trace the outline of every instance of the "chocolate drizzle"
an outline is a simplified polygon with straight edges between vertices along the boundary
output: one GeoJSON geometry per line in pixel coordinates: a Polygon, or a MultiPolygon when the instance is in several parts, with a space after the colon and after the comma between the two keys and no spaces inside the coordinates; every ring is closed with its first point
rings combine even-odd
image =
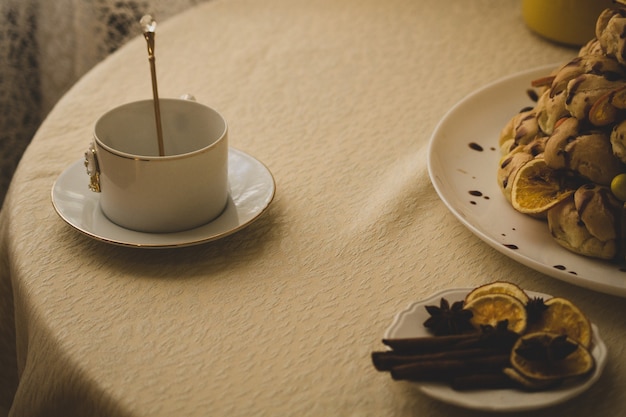
{"type": "Polygon", "coordinates": [[[482,152],[484,150],[482,146],[474,142],[470,142],[472,143],[469,143],[469,147],[474,150],[477,151],[482,152]]]}
{"type": "MultiPolygon", "coordinates": [[[[536,90],[532,89],[529,89],[526,91],[528,96],[533,102],[537,102],[539,100],[539,96],[536,90]]],[[[525,109],[532,110],[532,107],[528,107],[525,109]]]]}

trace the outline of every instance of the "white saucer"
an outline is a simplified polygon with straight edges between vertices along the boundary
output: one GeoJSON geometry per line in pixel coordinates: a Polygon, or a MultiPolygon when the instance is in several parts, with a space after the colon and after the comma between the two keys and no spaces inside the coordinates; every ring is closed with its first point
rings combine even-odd
{"type": "Polygon", "coordinates": [[[52,203],[59,216],[72,227],[94,239],[113,244],[124,246],[152,248],[164,248],[188,246],[199,244],[222,238],[246,227],[259,217],[269,206],[275,194],[275,181],[269,169],[259,161],[241,150],[229,148],[229,176],[230,196],[224,212],[216,219],[202,226],[186,231],[170,233],[147,233],[130,230],[117,225],[109,220],[100,209],[99,194],[89,190],[88,185],[89,180],[82,159],[75,162],[60,175],[52,187],[52,203]]]}

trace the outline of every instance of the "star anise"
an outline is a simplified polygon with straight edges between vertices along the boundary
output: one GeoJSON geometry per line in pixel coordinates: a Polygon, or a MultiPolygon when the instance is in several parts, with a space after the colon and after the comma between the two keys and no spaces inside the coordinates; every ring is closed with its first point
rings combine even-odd
{"type": "Polygon", "coordinates": [[[530,361],[536,361],[552,363],[562,360],[577,350],[578,346],[577,344],[567,339],[567,335],[561,335],[547,342],[538,339],[522,340],[521,346],[514,351],[522,357],[530,361]]]}
{"type": "Polygon", "coordinates": [[[424,307],[431,316],[422,324],[427,328],[435,335],[439,336],[443,335],[462,334],[474,329],[470,322],[473,315],[471,311],[464,309],[464,302],[460,301],[454,302],[451,306],[445,298],[441,298],[439,306],[429,305],[424,307]]]}
{"type": "Polygon", "coordinates": [[[543,314],[549,307],[544,304],[543,298],[538,297],[534,297],[529,300],[526,305],[527,318],[527,322],[530,324],[537,323],[542,318],[543,314]]]}
{"type": "Polygon", "coordinates": [[[508,320],[503,320],[498,322],[496,326],[486,325],[481,325],[481,340],[483,345],[488,348],[498,350],[504,352],[510,352],[515,343],[520,338],[518,334],[508,329],[508,320]]]}

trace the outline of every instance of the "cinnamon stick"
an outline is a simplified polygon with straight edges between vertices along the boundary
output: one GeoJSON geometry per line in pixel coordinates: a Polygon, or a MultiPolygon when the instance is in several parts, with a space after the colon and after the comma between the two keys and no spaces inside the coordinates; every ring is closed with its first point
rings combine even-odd
{"type": "Polygon", "coordinates": [[[382,339],[382,343],[399,353],[410,354],[433,353],[446,349],[451,349],[457,346],[470,347],[474,345],[478,345],[481,339],[480,333],[471,333],[469,334],[438,336],[429,336],[410,338],[382,339]]]}
{"type": "Polygon", "coordinates": [[[402,354],[395,351],[378,351],[372,352],[372,360],[376,369],[380,371],[388,371],[395,366],[418,362],[429,362],[456,359],[465,359],[469,358],[493,356],[497,354],[497,350],[479,347],[476,348],[448,350],[434,353],[418,354],[402,354]]]}
{"type": "Polygon", "coordinates": [[[500,354],[481,357],[461,359],[451,359],[432,361],[421,361],[394,366],[390,370],[393,380],[427,381],[430,380],[448,380],[462,376],[483,373],[491,373],[494,371],[501,370],[509,365],[509,354],[500,354]]]}

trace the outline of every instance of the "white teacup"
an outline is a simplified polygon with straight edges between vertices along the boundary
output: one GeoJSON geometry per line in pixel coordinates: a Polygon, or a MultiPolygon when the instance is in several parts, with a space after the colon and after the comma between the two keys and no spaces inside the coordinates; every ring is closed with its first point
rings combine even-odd
{"type": "Polygon", "coordinates": [[[187,230],[209,222],[219,216],[225,208],[228,197],[228,131],[226,122],[222,116],[214,110],[195,101],[180,99],[159,99],[163,135],[164,155],[160,156],[157,136],[153,100],[133,102],[117,107],[106,113],[97,120],[94,130],[94,139],[85,155],[91,190],[100,193],[100,206],[104,214],[113,222],[125,228],[146,232],[163,233],[187,230]]]}

